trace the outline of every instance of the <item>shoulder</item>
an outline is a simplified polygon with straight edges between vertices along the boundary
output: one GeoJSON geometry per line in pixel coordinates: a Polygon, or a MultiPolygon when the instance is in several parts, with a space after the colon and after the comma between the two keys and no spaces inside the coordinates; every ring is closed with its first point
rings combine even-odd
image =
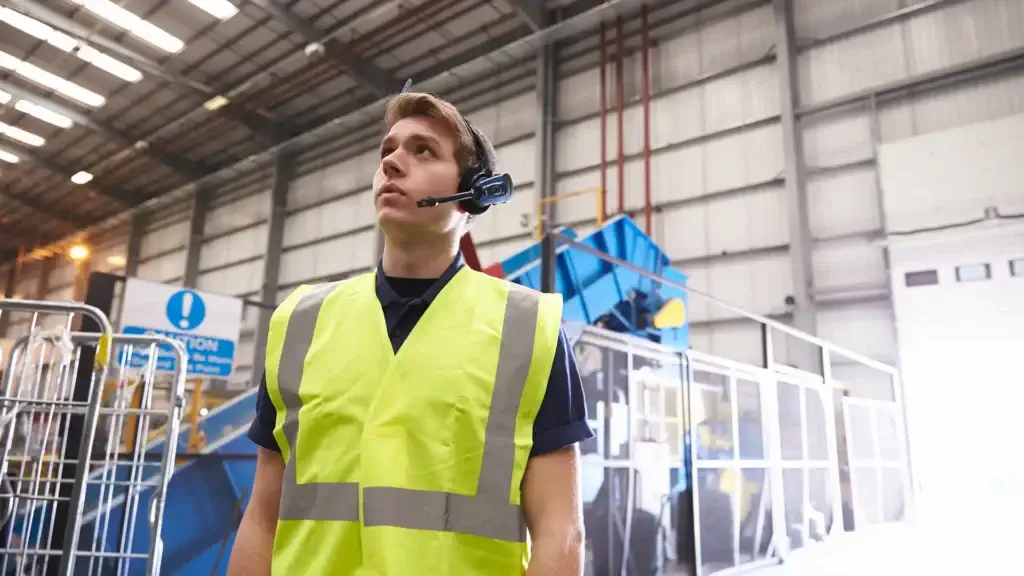
{"type": "Polygon", "coordinates": [[[303,284],[296,287],[277,307],[276,311],[292,311],[302,300],[317,300],[321,301],[333,294],[344,291],[356,291],[368,288],[373,291],[375,275],[373,271],[337,281],[303,284]]]}

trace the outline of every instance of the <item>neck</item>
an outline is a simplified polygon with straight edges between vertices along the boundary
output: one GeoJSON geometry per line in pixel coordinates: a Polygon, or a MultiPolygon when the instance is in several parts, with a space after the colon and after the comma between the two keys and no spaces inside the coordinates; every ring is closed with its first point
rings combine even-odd
{"type": "Polygon", "coordinates": [[[458,239],[449,238],[447,234],[432,238],[421,237],[412,241],[404,242],[399,239],[386,238],[382,258],[382,269],[386,276],[405,278],[439,278],[452,262],[458,251],[458,239]]]}

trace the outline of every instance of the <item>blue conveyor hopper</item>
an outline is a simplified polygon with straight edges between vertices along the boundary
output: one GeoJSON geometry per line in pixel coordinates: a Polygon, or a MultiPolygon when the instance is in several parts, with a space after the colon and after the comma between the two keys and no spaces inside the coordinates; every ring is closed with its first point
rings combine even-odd
{"type": "MultiPolygon", "coordinates": [[[[687,324],[674,328],[655,329],[652,323],[653,316],[670,300],[679,299],[686,311],[687,296],[684,290],[657,282],[633,270],[618,266],[596,256],[563,243],[556,252],[555,288],[564,298],[563,319],[570,321],[602,326],[613,331],[627,333],[681,349],[687,348],[689,341],[687,324]]],[[[627,216],[617,216],[586,236],[579,237],[570,229],[562,229],[558,233],[581,243],[684,286],[688,277],[671,266],[668,255],[627,216]]],[[[502,261],[501,268],[506,279],[540,291],[541,287],[541,260],[540,245],[536,244],[502,261]]]]}
{"type": "MultiPolygon", "coordinates": [[[[179,576],[224,575],[237,524],[253,484],[256,447],[244,434],[255,410],[255,389],[214,410],[199,423],[207,444],[202,456],[183,456],[172,479],[165,513],[162,574],[179,576]]],[[[564,243],[557,248],[555,283],[557,291],[564,295],[564,320],[597,325],[685,349],[689,342],[687,324],[674,328],[655,329],[651,318],[668,302],[679,298],[685,311],[686,295],[682,290],[656,282],[635,271],[617,266],[564,243]]],[[[619,216],[581,238],[572,229],[560,229],[560,234],[683,285],[687,277],[671,267],[669,258],[629,217],[619,216]]],[[[541,245],[537,243],[491,267],[488,271],[530,288],[541,289],[541,245]]],[[[143,498],[134,532],[137,550],[149,544],[147,520],[148,493],[143,498]]],[[[177,440],[179,454],[187,454],[188,426],[184,426],[177,440]]],[[[91,512],[97,508],[99,494],[89,492],[87,507],[91,512]]],[[[121,510],[114,510],[110,519],[120,525],[121,510]]],[[[129,574],[142,574],[143,567],[140,563],[129,574]]],[[[110,530],[108,538],[120,537],[119,530],[110,530]]],[[[112,502],[115,509],[123,499],[123,494],[112,502]]],[[[85,530],[91,534],[93,526],[88,524],[85,530]]],[[[153,445],[153,452],[160,451],[160,445],[153,445]]]]}

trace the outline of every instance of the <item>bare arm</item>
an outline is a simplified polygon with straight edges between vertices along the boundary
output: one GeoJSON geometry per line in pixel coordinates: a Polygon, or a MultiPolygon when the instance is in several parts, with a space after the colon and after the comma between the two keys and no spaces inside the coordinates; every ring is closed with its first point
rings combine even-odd
{"type": "Polygon", "coordinates": [[[254,486],[250,499],[237,533],[227,571],[227,576],[270,576],[272,552],[278,516],[283,474],[285,466],[281,454],[261,447],[258,451],[254,486]]]}
{"type": "Polygon", "coordinates": [[[584,531],[582,516],[582,501],[579,488],[579,448],[574,445],[550,453],[534,457],[529,460],[524,478],[523,495],[523,506],[532,544],[532,553],[527,576],[583,576],[584,531]]]}

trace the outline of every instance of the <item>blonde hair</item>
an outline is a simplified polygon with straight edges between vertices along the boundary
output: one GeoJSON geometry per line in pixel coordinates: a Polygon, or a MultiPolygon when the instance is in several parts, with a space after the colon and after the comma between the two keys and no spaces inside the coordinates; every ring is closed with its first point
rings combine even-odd
{"type": "Polygon", "coordinates": [[[461,173],[475,163],[476,152],[473,137],[468,126],[454,105],[438,97],[428,93],[406,92],[396,96],[388,103],[385,114],[385,120],[386,130],[390,130],[399,120],[411,117],[425,117],[432,118],[441,122],[455,138],[454,154],[461,173]]]}

